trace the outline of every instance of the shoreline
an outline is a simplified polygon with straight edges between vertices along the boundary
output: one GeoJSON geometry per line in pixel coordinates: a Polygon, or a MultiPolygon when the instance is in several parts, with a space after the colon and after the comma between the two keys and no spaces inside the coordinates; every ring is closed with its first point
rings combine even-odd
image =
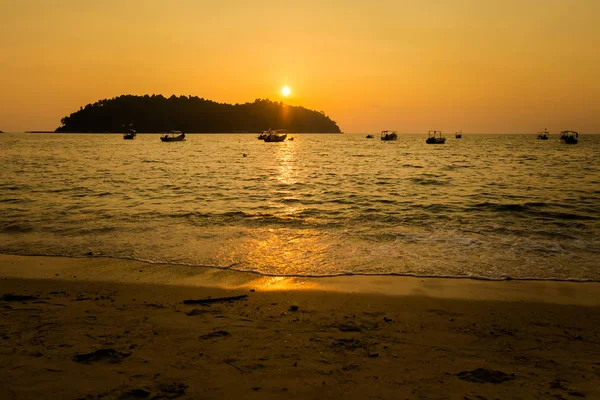
{"type": "Polygon", "coordinates": [[[600,310],[597,284],[505,281],[498,282],[392,277],[352,277],[299,279],[264,277],[231,271],[178,268],[94,258],[83,259],[0,256],[0,399],[75,399],[246,398],[250,399],[307,398],[406,398],[495,399],[600,397],[600,310]],[[185,300],[209,300],[208,304],[185,304],[185,300]]]}
{"type": "Polygon", "coordinates": [[[530,280],[519,279],[498,280],[446,277],[419,277],[395,275],[345,275],[320,277],[274,276],[222,268],[204,267],[193,267],[182,265],[148,263],[140,261],[98,257],[78,258],[55,256],[25,256],[0,253],[0,278],[7,277],[15,278],[157,284],[164,285],[211,287],[229,290],[238,289],[247,290],[251,289],[272,291],[291,290],[315,290],[348,293],[366,293],[390,296],[424,296],[438,298],[495,301],[521,301],[592,306],[600,306],[600,282],[590,281],[530,280]]]}

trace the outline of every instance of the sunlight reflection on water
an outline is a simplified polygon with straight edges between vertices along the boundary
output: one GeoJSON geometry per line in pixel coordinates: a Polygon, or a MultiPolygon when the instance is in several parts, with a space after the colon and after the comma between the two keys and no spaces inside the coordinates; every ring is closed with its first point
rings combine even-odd
{"type": "Polygon", "coordinates": [[[314,230],[305,229],[301,230],[263,228],[253,230],[243,241],[235,240],[224,242],[216,258],[220,265],[252,265],[264,273],[271,274],[296,275],[305,275],[307,271],[322,271],[332,268],[331,261],[328,257],[331,243],[323,239],[323,234],[314,230]]]}
{"type": "Polygon", "coordinates": [[[402,135],[394,144],[365,139],[363,135],[294,135],[294,142],[264,143],[252,135],[189,135],[188,142],[165,144],[155,135],[140,134],[136,141],[124,142],[119,135],[8,135],[4,139],[3,168],[0,172],[0,252],[80,256],[88,254],[199,266],[216,266],[279,275],[396,274],[514,278],[600,279],[597,260],[600,253],[600,193],[598,189],[600,136],[583,134],[578,146],[566,146],[557,141],[540,142],[527,135],[464,135],[462,140],[449,139],[444,146],[427,146],[422,135],[402,135]],[[565,179],[575,173],[578,179],[565,179]]]}

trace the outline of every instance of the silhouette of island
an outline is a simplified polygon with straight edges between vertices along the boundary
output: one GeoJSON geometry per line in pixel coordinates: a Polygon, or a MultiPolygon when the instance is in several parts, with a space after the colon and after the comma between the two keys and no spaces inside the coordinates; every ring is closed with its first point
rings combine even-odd
{"type": "Polygon", "coordinates": [[[300,133],[341,133],[338,125],[321,111],[310,110],[300,106],[292,106],[266,99],[258,99],[251,103],[235,104],[219,103],[194,96],[173,96],[166,98],[161,95],[147,95],[141,96],[123,95],[115,98],[102,100],[89,104],[61,120],[62,125],[54,132],[122,133],[125,126],[133,126],[137,132],[155,133],[173,130],[196,133],[260,132],[269,128],[277,128],[300,133]]]}

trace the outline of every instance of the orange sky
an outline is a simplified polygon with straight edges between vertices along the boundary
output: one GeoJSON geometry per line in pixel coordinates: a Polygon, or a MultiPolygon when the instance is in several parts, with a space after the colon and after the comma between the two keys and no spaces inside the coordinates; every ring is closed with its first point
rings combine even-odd
{"type": "Polygon", "coordinates": [[[265,97],[326,112],[346,132],[376,132],[386,129],[417,133],[431,130],[497,133],[537,132],[547,127],[552,133],[569,128],[585,133],[600,133],[600,1],[596,0],[268,0],[113,0],[93,1],[71,0],[2,0],[0,31],[0,131],[52,130],[59,126],[61,118],[96,100],[127,94],[195,95],[220,102],[241,103],[265,97]],[[286,84],[293,94],[284,100],[279,91],[286,84]]]}

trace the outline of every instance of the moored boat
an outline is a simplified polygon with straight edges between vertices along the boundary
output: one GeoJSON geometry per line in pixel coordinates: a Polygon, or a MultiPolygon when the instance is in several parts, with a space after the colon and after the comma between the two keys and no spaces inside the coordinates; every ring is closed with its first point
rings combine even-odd
{"type": "Polygon", "coordinates": [[[427,144],[444,144],[446,140],[446,138],[442,136],[442,132],[433,130],[434,131],[429,131],[427,140],[426,141],[427,144]]]}
{"type": "Polygon", "coordinates": [[[561,131],[561,133],[560,140],[566,144],[577,144],[578,142],[578,132],[569,130],[565,130],[567,131],[561,131]]]}
{"type": "Polygon", "coordinates": [[[537,139],[542,140],[548,140],[549,138],[549,133],[547,129],[544,129],[544,131],[538,132],[537,139]]]}
{"type": "Polygon", "coordinates": [[[366,137],[367,139],[371,139],[375,137],[373,136],[375,135],[370,134],[366,135],[366,137]]]}
{"type": "Polygon", "coordinates": [[[131,140],[135,139],[137,134],[135,130],[130,128],[129,128],[126,133],[123,134],[123,139],[127,140],[131,140]]]}
{"type": "Polygon", "coordinates": [[[381,134],[380,139],[383,141],[390,141],[397,140],[397,138],[398,136],[396,131],[389,131],[385,130],[381,132],[381,134]]]}
{"type": "Polygon", "coordinates": [[[185,141],[185,133],[180,131],[168,131],[170,132],[164,135],[166,136],[161,136],[160,139],[163,142],[170,142],[185,141]]]}
{"type": "Polygon", "coordinates": [[[260,133],[257,138],[259,139],[257,140],[264,140],[268,135],[268,134],[272,132],[271,128],[260,133]]]}
{"type": "Polygon", "coordinates": [[[287,136],[287,131],[284,129],[280,129],[274,130],[270,129],[262,133],[266,135],[262,138],[266,142],[282,142],[286,140],[287,136]]]}
{"type": "Polygon", "coordinates": [[[287,134],[282,134],[272,133],[266,136],[263,142],[283,142],[287,138],[287,134]]]}
{"type": "Polygon", "coordinates": [[[462,138],[462,131],[457,132],[455,134],[455,138],[458,139],[462,138]]]}

